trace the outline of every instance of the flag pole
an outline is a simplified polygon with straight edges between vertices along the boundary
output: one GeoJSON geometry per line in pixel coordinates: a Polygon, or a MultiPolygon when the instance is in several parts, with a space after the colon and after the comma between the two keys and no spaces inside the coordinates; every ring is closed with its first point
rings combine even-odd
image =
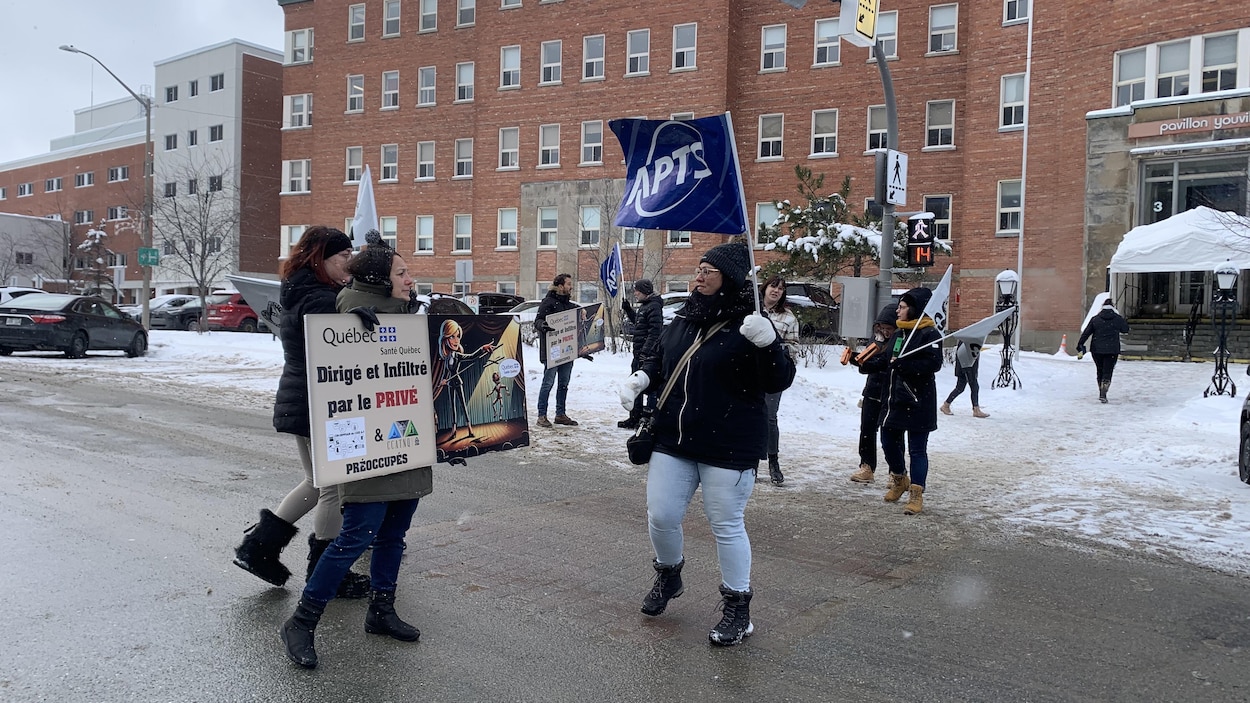
{"type": "Polygon", "coordinates": [[[753,291],[752,295],[756,314],[761,314],[761,303],[759,295],[759,284],[754,253],[754,243],[750,227],[744,188],[742,180],[742,173],[735,133],[733,127],[731,112],[726,110],[725,115],[730,144],[731,144],[741,209],[744,217],[744,231],[741,235],[747,238],[746,244],[748,252],[751,269],[750,275],[753,291]]]}

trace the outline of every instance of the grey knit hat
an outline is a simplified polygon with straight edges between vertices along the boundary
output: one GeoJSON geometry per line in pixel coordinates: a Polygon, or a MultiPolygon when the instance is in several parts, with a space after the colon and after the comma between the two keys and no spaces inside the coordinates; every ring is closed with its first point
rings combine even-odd
{"type": "Polygon", "coordinates": [[[654,286],[651,280],[643,278],[645,279],[640,279],[634,282],[633,289],[648,296],[652,295],[654,292],[654,286]]]}
{"type": "Polygon", "coordinates": [[[741,290],[751,269],[750,254],[745,245],[733,243],[726,243],[714,247],[706,252],[701,259],[699,263],[707,263],[721,272],[724,282],[730,283],[735,290],[741,290]]]}

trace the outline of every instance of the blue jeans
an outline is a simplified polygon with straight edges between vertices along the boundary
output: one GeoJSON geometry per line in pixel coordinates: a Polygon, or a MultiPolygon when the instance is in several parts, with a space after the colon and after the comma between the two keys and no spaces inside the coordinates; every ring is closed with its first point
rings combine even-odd
{"type": "Polygon", "coordinates": [[[547,415],[548,401],[552,386],[556,386],[556,415],[566,415],[566,401],[573,363],[572,361],[553,368],[545,369],[538,399],[538,414],[545,417],[547,415]]]}
{"type": "Polygon", "coordinates": [[[735,591],[746,591],[750,589],[751,549],[744,521],[744,511],[754,486],[754,477],[747,472],[704,464],[655,451],[651,458],[647,483],[648,528],[657,562],[662,565],[669,566],[682,562],[684,539],[682,524],[687,509],[697,487],[702,483],[704,511],[715,537],[723,585],[735,591]]]}
{"type": "Polygon", "coordinates": [[[930,432],[884,428],[880,430],[883,454],[889,468],[889,473],[903,475],[908,473],[904,457],[904,434],[907,435],[906,449],[910,459],[910,479],[912,483],[924,487],[926,483],[928,469],[927,440],[930,432]]]}
{"type": "Polygon", "coordinates": [[[403,541],[420,499],[398,501],[343,504],[343,525],[339,534],[324,552],[307,583],[302,595],[303,599],[323,606],[334,598],[341,581],[357,558],[372,544],[373,550],[370,565],[371,589],[379,591],[395,591],[403,548],[403,541]]]}

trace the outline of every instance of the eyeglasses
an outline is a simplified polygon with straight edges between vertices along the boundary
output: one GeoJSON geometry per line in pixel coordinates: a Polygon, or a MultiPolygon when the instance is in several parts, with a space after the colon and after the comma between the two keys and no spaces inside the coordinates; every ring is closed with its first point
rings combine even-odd
{"type": "Polygon", "coordinates": [[[715,274],[721,273],[719,269],[704,267],[697,267],[694,272],[696,278],[702,277],[705,278],[715,274]]]}

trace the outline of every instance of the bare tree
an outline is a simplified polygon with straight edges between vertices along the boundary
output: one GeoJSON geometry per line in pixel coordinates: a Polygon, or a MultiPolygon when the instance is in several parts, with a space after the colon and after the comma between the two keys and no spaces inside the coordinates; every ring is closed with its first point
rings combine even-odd
{"type": "Polygon", "coordinates": [[[50,282],[67,280],[73,272],[70,266],[70,229],[62,220],[32,217],[10,226],[0,227],[0,285],[7,285],[15,279],[29,279],[33,282],[44,281],[50,282]]]}

